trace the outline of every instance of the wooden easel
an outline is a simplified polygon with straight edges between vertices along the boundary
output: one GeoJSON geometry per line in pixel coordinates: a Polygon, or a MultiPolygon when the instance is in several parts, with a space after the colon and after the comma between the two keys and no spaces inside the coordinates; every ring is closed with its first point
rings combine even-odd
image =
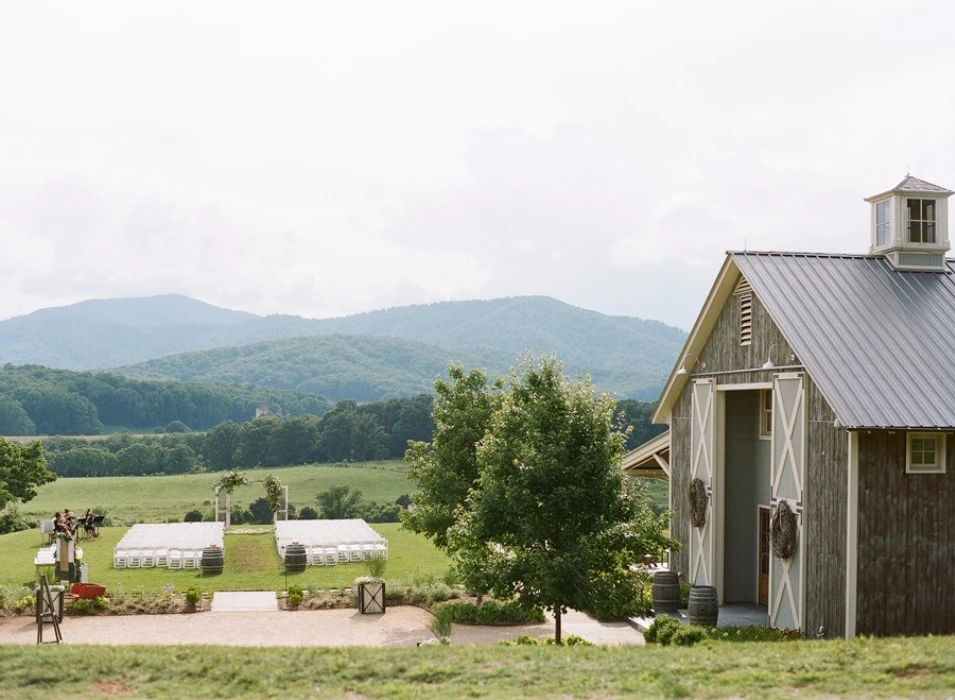
{"type": "Polygon", "coordinates": [[[38,629],[37,642],[38,645],[43,643],[43,633],[44,625],[48,618],[52,622],[55,636],[55,640],[47,643],[54,643],[59,644],[62,640],[62,635],[60,630],[56,612],[54,608],[52,596],[46,576],[40,576],[40,587],[37,593],[37,598],[36,603],[38,611],[37,618],[37,625],[38,629]]]}

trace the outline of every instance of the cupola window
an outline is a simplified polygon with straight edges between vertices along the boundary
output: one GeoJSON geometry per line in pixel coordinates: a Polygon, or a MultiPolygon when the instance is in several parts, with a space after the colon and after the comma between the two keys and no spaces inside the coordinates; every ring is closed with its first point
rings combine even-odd
{"type": "Polygon", "coordinates": [[[891,229],[890,217],[891,207],[891,200],[885,200],[876,204],[876,242],[877,246],[883,246],[889,244],[891,229]]]}
{"type": "Polygon", "coordinates": [[[936,243],[936,201],[932,199],[919,199],[907,198],[906,203],[906,227],[908,235],[908,242],[915,243],[936,243]]]}

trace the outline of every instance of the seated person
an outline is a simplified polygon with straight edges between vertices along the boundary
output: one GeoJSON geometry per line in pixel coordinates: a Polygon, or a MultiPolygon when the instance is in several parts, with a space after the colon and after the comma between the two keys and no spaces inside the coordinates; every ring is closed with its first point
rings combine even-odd
{"type": "Polygon", "coordinates": [[[77,519],[75,515],[68,509],[64,509],[63,516],[63,520],[68,532],[72,535],[75,531],[77,523],[77,519]]]}
{"type": "Polygon", "coordinates": [[[67,525],[65,520],[63,516],[60,512],[56,512],[54,516],[54,533],[61,533],[72,534],[67,525]]]}
{"type": "Polygon", "coordinates": [[[96,529],[95,524],[98,517],[90,507],[82,519],[82,521],[86,534],[90,537],[98,537],[99,534],[96,529]]]}

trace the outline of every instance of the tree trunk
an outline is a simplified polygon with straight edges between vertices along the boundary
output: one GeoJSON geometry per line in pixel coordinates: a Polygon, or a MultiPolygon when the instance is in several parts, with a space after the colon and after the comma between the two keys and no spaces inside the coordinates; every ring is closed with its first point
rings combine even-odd
{"type": "Polygon", "coordinates": [[[560,646],[561,642],[561,610],[557,607],[554,614],[555,620],[555,644],[560,646]]]}

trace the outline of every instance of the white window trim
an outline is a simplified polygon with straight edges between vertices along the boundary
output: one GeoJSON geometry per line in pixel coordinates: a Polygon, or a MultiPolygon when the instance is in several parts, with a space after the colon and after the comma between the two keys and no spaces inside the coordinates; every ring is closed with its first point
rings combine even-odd
{"type": "Polygon", "coordinates": [[[946,434],[933,432],[906,432],[906,474],[942,474],[946,473],[946,464],[947,460],[946,449],[946,434]],[[931,468],[925,468],[921,466],[913,468],[911,461],[911,457],[912,451],[911,442],[913,438],[933,438],[936,443],[936,465],[931,468]]]}
{"type": "Polygon", "coordinates": [[[772,439],[771,425],[772,427],[772,416],[773,402],[772,389],[764,389],[759,392],[759,409],[758,414],[759,418],[758,429],[758,439],[769,441],[772,439]],[[768,396],[769,406],[764,403],[768,396]],[[767,430],[767,420],[769,425],[767,430]]]}

